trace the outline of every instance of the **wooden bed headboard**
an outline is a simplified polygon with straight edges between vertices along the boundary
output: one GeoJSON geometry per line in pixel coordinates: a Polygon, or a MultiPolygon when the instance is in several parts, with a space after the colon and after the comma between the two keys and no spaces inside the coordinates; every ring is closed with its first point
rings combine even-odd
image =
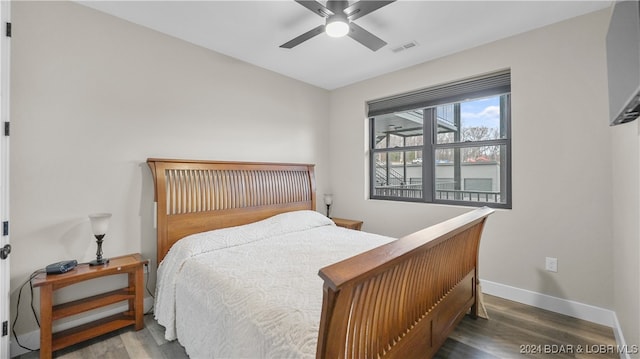
{"type": "Polygon", "coordinates": [[[155,188],[154,195],[157,208],[157,264],[161,261],[176,241],[190,234],[255,222],[280,213],[298,210],[315,210],[316,204],[314,165],[274,163],[183,160],[149,158],[147,162],[152,172],[155,188]]]}

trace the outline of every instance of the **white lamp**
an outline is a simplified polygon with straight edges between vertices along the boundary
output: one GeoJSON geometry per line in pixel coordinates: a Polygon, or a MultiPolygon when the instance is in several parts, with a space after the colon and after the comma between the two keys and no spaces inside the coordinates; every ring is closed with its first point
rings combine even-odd
{"type": "Polygon", "coordinates": [[[325,27],[325,31],[329,36],[334,37],[342,37],[348,34],[349,30],[349,26],[347,18],[344,14],[337,14],[327,18],[325,27]]]}
{"type": "Polygon", "coordinates": [[[88,263],[92,266],[101,265],[108,263],[109,259],[102,258],[102,242],[108,228],[109,220],[113,214],[107,213],[97,213],[95,214],[90,214],[89,217],[91,224],[92,230],[94,235],[97,240],[97,246],[96,259],[88,263]]]}
{"type": "Polygon", "coordinates": [[[327,207],[327,217],[331,218],[330,215],[330,206],[332,205],[333,199],[333,195],[331,194],[325,194],[324,197],[324,201],[327,207]]]}

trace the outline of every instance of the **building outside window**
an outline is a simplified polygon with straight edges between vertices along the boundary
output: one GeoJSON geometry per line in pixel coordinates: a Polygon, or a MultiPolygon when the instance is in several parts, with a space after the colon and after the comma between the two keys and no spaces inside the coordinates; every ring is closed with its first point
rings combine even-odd
{"type": "Polygon", "coordinates": [[[370,137],[370,198],[379,199],[511,208],[511,200],[510,71],[502,72],[374,101],[368,102],[370,137]]]}

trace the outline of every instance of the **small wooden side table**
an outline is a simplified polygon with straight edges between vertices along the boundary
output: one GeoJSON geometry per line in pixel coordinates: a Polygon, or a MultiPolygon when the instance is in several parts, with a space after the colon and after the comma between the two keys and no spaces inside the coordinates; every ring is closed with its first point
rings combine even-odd
{"type": "Polygon", "coordinates": [[[346,219],[333,217],[331,219],[333,220],[336,225],[342,227],[355,230],[361,230],[362,225],[364,221],[346,219]]]}
{"type": "Polygon", "coordinates": [[[40,339],[40,358],[52,358],[52,352],[133,324],[136,331],[144,328],[143,312],[144,286],[143,280],[144,274],[144,266],[149,261],[142,258],[141,254],[137,253],[113,258],[106,265],[92,266],[81,264],[72,270],[62,274],[47,275],[46,273],[39,274],[33,281],[33,285],[40,288],[40,314],[41,318],[40,339]],[[61,304],[53,305],[53,295],[54,291],[73,284],[102,277],[128,273],[128,287],[61,304]],[[59,332],[53,333],[52,328],[53,321],[123,301],[128,301],[128,310],[124,312],[59,332]]]}

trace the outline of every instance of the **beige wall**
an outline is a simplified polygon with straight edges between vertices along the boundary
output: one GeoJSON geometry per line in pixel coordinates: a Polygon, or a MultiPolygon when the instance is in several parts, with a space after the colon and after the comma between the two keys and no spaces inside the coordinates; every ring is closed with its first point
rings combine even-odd
{"type": "Polygon", "coordinates": [[[614,265],[614,306],[627,344],[635,344],[640,343],[640,122],[636,120],[631,123],[615,126],[611,131],[613,175],[613,213],[614,265]]]}
{"type": "MultiPolygon", "coordinates": [[[[148,157],[159,157],[316,163],[318,192],[322,193],[328,182],[328,92],[115,18],[70,2],[14,2],[12,10],[14,31],[12,42],[11,226],[13,251],[11,260],[13,302],[17,295],[16,289],[32,271],[63,259],[90,260],[95,257],[96,244],[92,239],[87,213],[103,211],[113,212],[113,217],[104,244],[106,257],[141,251],[146,257],[155,259],[151,176],[145,162],[148,157]]],[[[36,329],[27,307],[29,296],[23,296],[17,332],[22,333],[36,329]]]]}
{"type": "Polygon", "coordinates": [[[498,210],[489,220],[481,248],[481,278],[511,286],[609,309],[613,308],[613,268],[611,208],[611,161],[604,42],[609,16],[608,10],[580,17],[336,90],[331,92],[331,183],[334,196],[334,214],[339,217],[364,219],[364,230],[395,236],[403,235],[467,210],[459,207],[374,200],[367,200],[367,122],[365,118],[365,101],[510,67],[512,75],[513,210],[498,210]],[[558,274],[544,271],[545,256],[558,257],[558,274]]]}

